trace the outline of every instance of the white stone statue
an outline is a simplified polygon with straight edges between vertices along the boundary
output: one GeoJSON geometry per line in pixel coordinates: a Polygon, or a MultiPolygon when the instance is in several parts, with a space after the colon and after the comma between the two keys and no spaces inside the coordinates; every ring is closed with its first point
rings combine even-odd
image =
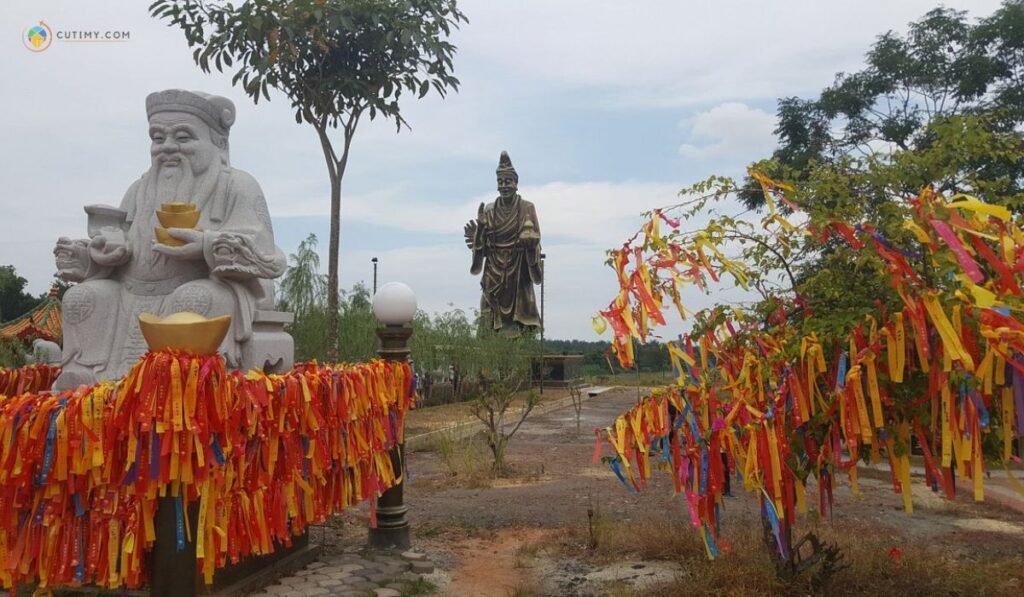
{"type": "Polygon", "coordinates": [[[220,349],[230,367],[247,369],[268,364],[288,368],[292,361],[292,341],[282,330],[290,316],[273,312],[273,279],[285,273],[286,257],[275,244],[265,198],[256,180],[246,172],[230,167],[228,140],[236,109],[228,98],[178,89],[152,93],[146,99],[151,145],[151,167],[128,188],[119,208],[88,205],[88,240],[59,239],[54,251],[60,278],[79,283],[68,289],[63,299],[63,371],[54,386],[55,391],[123,376],[147,348],[139,328],[138,314],[147,312],[162,316],[189,310],[208,317],[231,315],[232,325],[220,349]],[[157,211],[164,204],[179,202],[193,204],[200,214],[196,228],[169,228],[166,233],[181,243],[176,247],[156,239],[157,211]],[[264,328],[262,347],[254,338],[264,328]]]}
{"type": "Polygon", "coordinates": [[[51,365],[60,365],[62,358],[62,349],[58,343],[40,338],[38,338],[32,341],[32,352],[27,358],[28,363],[51,365]]]}

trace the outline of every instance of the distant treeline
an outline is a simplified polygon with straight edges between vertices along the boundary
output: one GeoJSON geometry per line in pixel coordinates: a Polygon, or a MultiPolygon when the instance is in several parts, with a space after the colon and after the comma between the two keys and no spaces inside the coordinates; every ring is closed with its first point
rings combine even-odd
{"type": "MultiPolygon", "coordinates": [[[[559,340],[544,339],[544,352],[548,354],[582,354],[584,358],[584,375],[609,374],[609,362],[614,369],[615,373],[619,373],[623,371],[618,365],[616,357],[610,352],[610,343],[605,341],[559,340]]],[[[671,370],[668,353],[663,343],[651,342],[646,344],[639,344],[635,346],[635,359],[640,371],[647,372],[659,372],[671,370]]]]}

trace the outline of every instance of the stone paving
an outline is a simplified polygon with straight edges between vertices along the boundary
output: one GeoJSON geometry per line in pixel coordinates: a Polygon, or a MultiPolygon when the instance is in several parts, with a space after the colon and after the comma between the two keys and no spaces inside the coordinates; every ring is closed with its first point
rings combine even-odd
{"type": "Polygon", "coordinates": [[[364,550],[322,555],[319,559],[293,575],[281,578],[275,583],[252,595],[262,597],[305,597],[324,596],[347,597],[400,597],[405,594],[425,575],[434,572],[434,565],[423,553],[412,551],[400,552],[364,550]]]}

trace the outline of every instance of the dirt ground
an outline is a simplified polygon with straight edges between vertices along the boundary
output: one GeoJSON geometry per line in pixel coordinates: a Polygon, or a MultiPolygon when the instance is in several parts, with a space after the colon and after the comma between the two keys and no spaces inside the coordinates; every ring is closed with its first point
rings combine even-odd
{"type": "MultiPolygon", "coordinates": [[[[453,440],[443,449],[409,453],[410,477],[405,490],[415,549],[428,552],[440,568],[434,578],[439,594],[466,596],[543,595],[631,595],[664,594],[665,588],[709,565],[696,551],[688,559],[679,557],[675,538],[681,534],[697,536],[688,523],[685,501],[674,495],[667,475],[657,475],[645,492],[635,496],[620,483],[605,465],[591,465],[595,427],[608,425],[637,400],[636,388],[622,388],[594,397],[583,406],[580,434],[576,432],[575,413],[571,407],[530,418],[510,444],[508,458],[516,473],[508,479],[492,480],[480,472],[488,465],[486,450],[469,440],[453,440]],[[651,536],[646,545],[635,537],[615,538],[609,532],[651,536]],[[603,543],[600,549],[591,549],[595,536],[603,543]]],[[[823,521],[813,512],[801,517],[797,531],[814,529],[844,546],[854,541],[850,557],[868,557],[899,568],[918,546],[926,546],[928,557],[956,563],[995,558],[1019,563],[1019,574],[997,584],[996,594],[1022,594],[1024,583],[1024,516],[989,503],[976,504],[965,494],[952,503],[929,491],[920,481],[914,485],[915,513],[906,513],[885,474],[861,475],[861,498],[854,497],[845,483],[836,489],[833,518],[823,521]]],[[[725,500],[721,532],[728,552],[732,538],[751,549],[749,539],[760,526],[755,497],[734,486],[735,498],[725,500]]],[[[321,533],[329,549],[365,538],[366,509],[346,513],[321,533]]],[[[745,590],[712,590],[709,594],[750,594],[745,590]]],[[[729,568],[731,553],[712,564],[729,568]]],[[[777,588],[767,587],[758,594],[780,594],[777,588]]],[[[818,494],[813,484],[808,487],[808,497],[818,494]]],[[[872,568],[854,567],[859,575],[872,568]]],[[[900,570],[882,572],[898,576],[900,570]]]]}

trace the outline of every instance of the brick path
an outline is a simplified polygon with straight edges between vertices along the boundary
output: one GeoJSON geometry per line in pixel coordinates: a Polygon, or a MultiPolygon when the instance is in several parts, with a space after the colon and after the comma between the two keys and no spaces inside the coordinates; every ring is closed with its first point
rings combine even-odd
{"type": "Polygon", "coordinates": [[[306,597],[323,596],[346,597],[398,597],[424,575],[433,572],[435,566],[422,553],[411,551],[404,553],[366,550],[324,555],[319,559],[293,575],[281,578],[274,584],[253,595],[261,597],[306,597]]]}

